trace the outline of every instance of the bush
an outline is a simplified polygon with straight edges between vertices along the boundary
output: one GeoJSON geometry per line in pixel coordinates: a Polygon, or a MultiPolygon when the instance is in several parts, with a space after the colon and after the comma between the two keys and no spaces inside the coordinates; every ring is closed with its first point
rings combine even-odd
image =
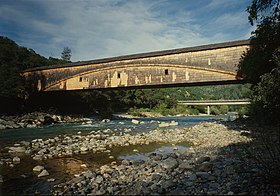
{"type": "Polygon", "coordinates": [[[211,106],[210,109],[210,113],[214,115],[220,115],[221,113],[219,109],[218,110],[217,106],[211,106]]]}

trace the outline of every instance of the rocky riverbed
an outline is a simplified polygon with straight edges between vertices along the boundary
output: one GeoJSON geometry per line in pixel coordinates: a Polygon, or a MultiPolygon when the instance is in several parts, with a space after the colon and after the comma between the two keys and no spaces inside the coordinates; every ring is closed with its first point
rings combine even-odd
{"type": "MultiPolygon", "coordinates": [[[[54,138],[46,139],[36,139],[29,142],[22,142],[6,148],[10,156],[9,158],[1,159],[1,163],[13,167],[20,165],[21,160],[19,154],[25,154],[32,157],[39,164],[32,169],[38,174],[38,178],[42,178],[48,181],[54,181],[57,179],[49,178],[49,171],[41,165],[42,161],[62,157],[71,157],[77,154],[91,154],[93,157],[99,153],[107,153],[111,161],[96,168],[90,168],[88,164],[82,163],[81,166],[85,169],[79,174],[72,175],[72,180],[57,184],[52,190],[53,194],[58,195],[70,194],[75,195],[130,194],[226,194],[230,195],[237,194],[279,194],[279,186],[272,185],[263,178],[264,175],[259,166],[243,147],[254,143],[254,138],[250,137],[251,132],[243,129],[233,124],[209,123],[202,123],[190,128],[180,129],[176,128],[166,129],[159,128],[146,133],[132,134],[130,129],[118,131],[109,129],[97,131],[86,134],[79,133],[72,135],[60,135],[54,138]],[[114,147],[131,147],[136,154],[139,150],[134,146],[144,146],[152,143],[166,143],[173,147],[174,152],[168,153],[150,153],[144,158],[116,161],[113,152],[114,147]],[[176,145],[183,142],[187,142],[192,145],[183,152],[176,151],[176,145]]],[[[0,180],[5,181],[5,177],[0,175],[0,180]]]]}
{"type": "Polygon", "coordinates": [[[81,119],[68,116],[64,116],[60,115],[50,114],[39,112],[34,112],[32,113],[27,114],[20,116],[0,116],[0,130],[3,129],[9,129],[28,128],[34,128],[42,126],[56,123],[75,122],[80,121],[81,119]]]}

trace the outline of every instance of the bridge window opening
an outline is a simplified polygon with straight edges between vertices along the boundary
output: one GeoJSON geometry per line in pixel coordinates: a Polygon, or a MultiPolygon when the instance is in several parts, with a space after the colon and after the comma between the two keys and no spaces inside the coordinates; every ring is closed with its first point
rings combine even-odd
{"type": "Polygon", "coordinates": [[[119,72],[117,75],[118,80],[119,78],[120,80],[121,75],[119,72]]]}
{"type": "Polygon", "coordinates": [[[168,69],[165,69],[165,75],[166,75],[170,74],[168,73],[168,69]]]}
{"type": "Polygon", "coordinates": [[[82,82],[83,80],[83,78],[81,76],[79,79],[79,82],[82,82]]]}

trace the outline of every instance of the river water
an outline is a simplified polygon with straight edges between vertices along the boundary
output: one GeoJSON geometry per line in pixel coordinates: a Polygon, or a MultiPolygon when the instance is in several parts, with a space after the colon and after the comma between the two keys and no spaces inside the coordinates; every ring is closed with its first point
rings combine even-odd
{"type": "MultiPolygon", "coordinates": [[[[26,194],[30,195],[38,193],[45,194],[51,194],[50,190],[54,185],[74,177],[74,175],[86,170],[100,167],[101,165],[110,163],[113,161],[119,162],[123,159],[138,159],[145,158],[148,154],[153,152],[162,153],[174,152],[174,147],[169,144],[162,144],[152,143],[146,146],[122,147],[118,147],[111,149],[111,153],[115,158],[108,158],[108,154],[100,153],[91,153],[78,155],[74,155],[70,157],[58,158],[47,160],[41,162],[35,161],[29,156],[21,156],[21,162],[13,167],[6,165],[0,165],[0,174],[3,178],[3,183],[0,182],[0,195],[13,195],[26,194]],[[45,178],[38,178],[37,175],[32,172],[32,168],[37,165],[44,165],[50,174],[47,179],[45,178]],[[90,166],[87,168],[81,168],[82,163],[90,166]],[[140,150],[137,152],[133,152],[134,147],[140,150]],[[47,180],[48,179],[56,179],[52,182],[47,180]]],[[[68,123],[51,125],[38,128],[14,129],[0,130],[0,159],[11,157],[7,152],[6,146],[10,146],[21,141],[30,141],[37,138],[46,139],[65,134],[70,135],[79,132],[82,134],[86,134],[92,131],[96,131],[108,129],[116,131],[121,131],[131,129],[130,134],[135,134],[143,132],[147,132],[158,127],[158,122],[169,122],[174,121],[178,122],[178,126],[176,128],[190,127],[201,122],[209,122],[217,120],[228,120],[229,116],[227,115],[223,116],[200,116],[178,117],[144,118],[137,118],[137,120],[144,122],[136,125],[132,123],[130,118],[116,119],[106,123],[101,122],[94,118],[90,118],[92,123],[88,124],[80,123],[68,123]]],[[[185,143],[175,145],[178,152],[185,151],[188,146],[189,145],[185,143]]],[[[175,127],[168,127],[164,129],[171,129],[175,127]]]]}

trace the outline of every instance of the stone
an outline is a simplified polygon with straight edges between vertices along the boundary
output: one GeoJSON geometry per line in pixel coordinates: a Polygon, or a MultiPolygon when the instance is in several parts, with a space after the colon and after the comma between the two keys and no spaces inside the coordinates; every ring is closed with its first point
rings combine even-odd
{"type": "Polygon", "coordinates": [[[80,149],[81,152],[85,152],[88,151],[88,147],[86,147],[82,146],[80,149]]]}
{"type": "Polygon", "coordinates": [[[26,148],[24,147],[9,147],[10,152],[15,153],[24,153],[26,150],[26,148]]]}
{"type": "Polygon", "coordinates": [[[171,188],[176,186],[175,182],[174,182],[171,180],[166,180],[168,181],[164,181],[161,186],[163,189],[167,190],[171,188]]]}
{"type": "Polygon", "coordinates": [[[20,163],[20,160],[22,160],[18,157],[14,157],[13,160],[14,163],[20,163]]]}
{"type": "Polygon", "coordinates": [[[204,163],[195,166],[195,171],[200,172],[208,172],[212,170],[213,166],[213,164],[208,162],[202,162],[204,163]]]}
{"type": "Polygon", "coordinates": [[[2,124],[0,124],[0,131],[2,129],[6,129],[6,126],[2,124]]]}
{"type": "Polygon", "coordinates": [[[158,126],[161,128],[168,127],[170,126],[169,123],[165,122],[161,122],[158,126]]]}
{"type": "Polygon", "coordinates": [[[40,172],[44,170],[44,167],[40,165],[38,165],[34,167],[33,170],[35,172],[40,172]]]}
{"type": "Polygon", "coordinates": [[[234,168],[231,164],[229,167],[228,165],[225,169],[225,173],[228,175],[232,175],[234,172],[234,168]]]}
{"type": "Polygon", "coordinates": [[[155,183],[159,182],[159,180],[160,180],[162,176],[161,175],[157,173],[153,173],[151,177],[152,181],[155,183]]]}
{"type": "Polygon", "coordinates": [[[100,122],[107,123],[111,122],[110,121],[110,119],[104,119],[100,122]]]}
{"type": "Polygon", "coordinates": [[[53,178],[51,178],[46,181],[50,182],[54,182],[56,180],[53,178]]]}
{"type": "Polygon", "coordinates": [[[35,124],[28,124],[27,123],[26,128],[36,128],[38,126],[35,124]]]}
{"type": "Polygon", "coordinates": [[[43,124],[46,125],[48,125],[56,122],[55,121],[51,116],[46,115],[45,117],[44,115],[44,120],[43,124]]]}
{"type": "Polygon", "coordinates": [[[131,122],[134,124],[140,124],[140,121],[134,119],[133,118],[131,122]]]}
{"type": "Polygon", "coordinates": [[[195,162],[198,164],[200,164],[204,162],[209,162],[210,161],[210,157],[201,157],[195,162]]]}
{"type": "Polygon", "coordinates": [[[188,170],[186,171],[191,170],[194,169],[192,168],[194,167],[187,162],[183,162],[179,164],[179,168],[184,170],[188,170]]]}
{"type": "Polygon", "coordinates": [[[90,178],[95,177],[93,172],[91,170],[87,170],[85,174],[83,175],[87,178],[90,178]]]}
{"type": "Polygon", "coordinates": [[[3,183],[3,178],[1,174],[0,177],[0,183],[3,183]]]}
{"type": "Polygon", "coordinates": [[[95,180],[95,182],[99,184],[103,182],[103,177],[99,175],[98,175],[95,180]]]}
{"type": "Polygon", "coordinates": [[[170,157],[162,161],[162,167],[166,169],[173,169],[177,167],[178,165],[178,161],[175,159],[170,157]]]}
{"type": "Polygon", "coordinates": [[[41,155],[35,155],[33,158],[33,160],[40,161],[44,160],[43,159],[43,156],[41,155]]]}
{"type": "Polygon", "coordinates": [[[197,172],[195,173],[197,177],[205,180],[206,179],[208,179],[209,175],[209,173],[207,172],[197,172]]]}
{"type": "Polygon", "coordinates": [[[112,168],[107,165],[104,165],[100,167],[100,170],[101,174],[108,173],[112,173],[112,168]]]}
{"type": "Polygon", "coordinates": [[[49,175],[49,172],[45,169],[41,170],[43,171],[37,176],[40,177],[44,177],[49,175]]]}

